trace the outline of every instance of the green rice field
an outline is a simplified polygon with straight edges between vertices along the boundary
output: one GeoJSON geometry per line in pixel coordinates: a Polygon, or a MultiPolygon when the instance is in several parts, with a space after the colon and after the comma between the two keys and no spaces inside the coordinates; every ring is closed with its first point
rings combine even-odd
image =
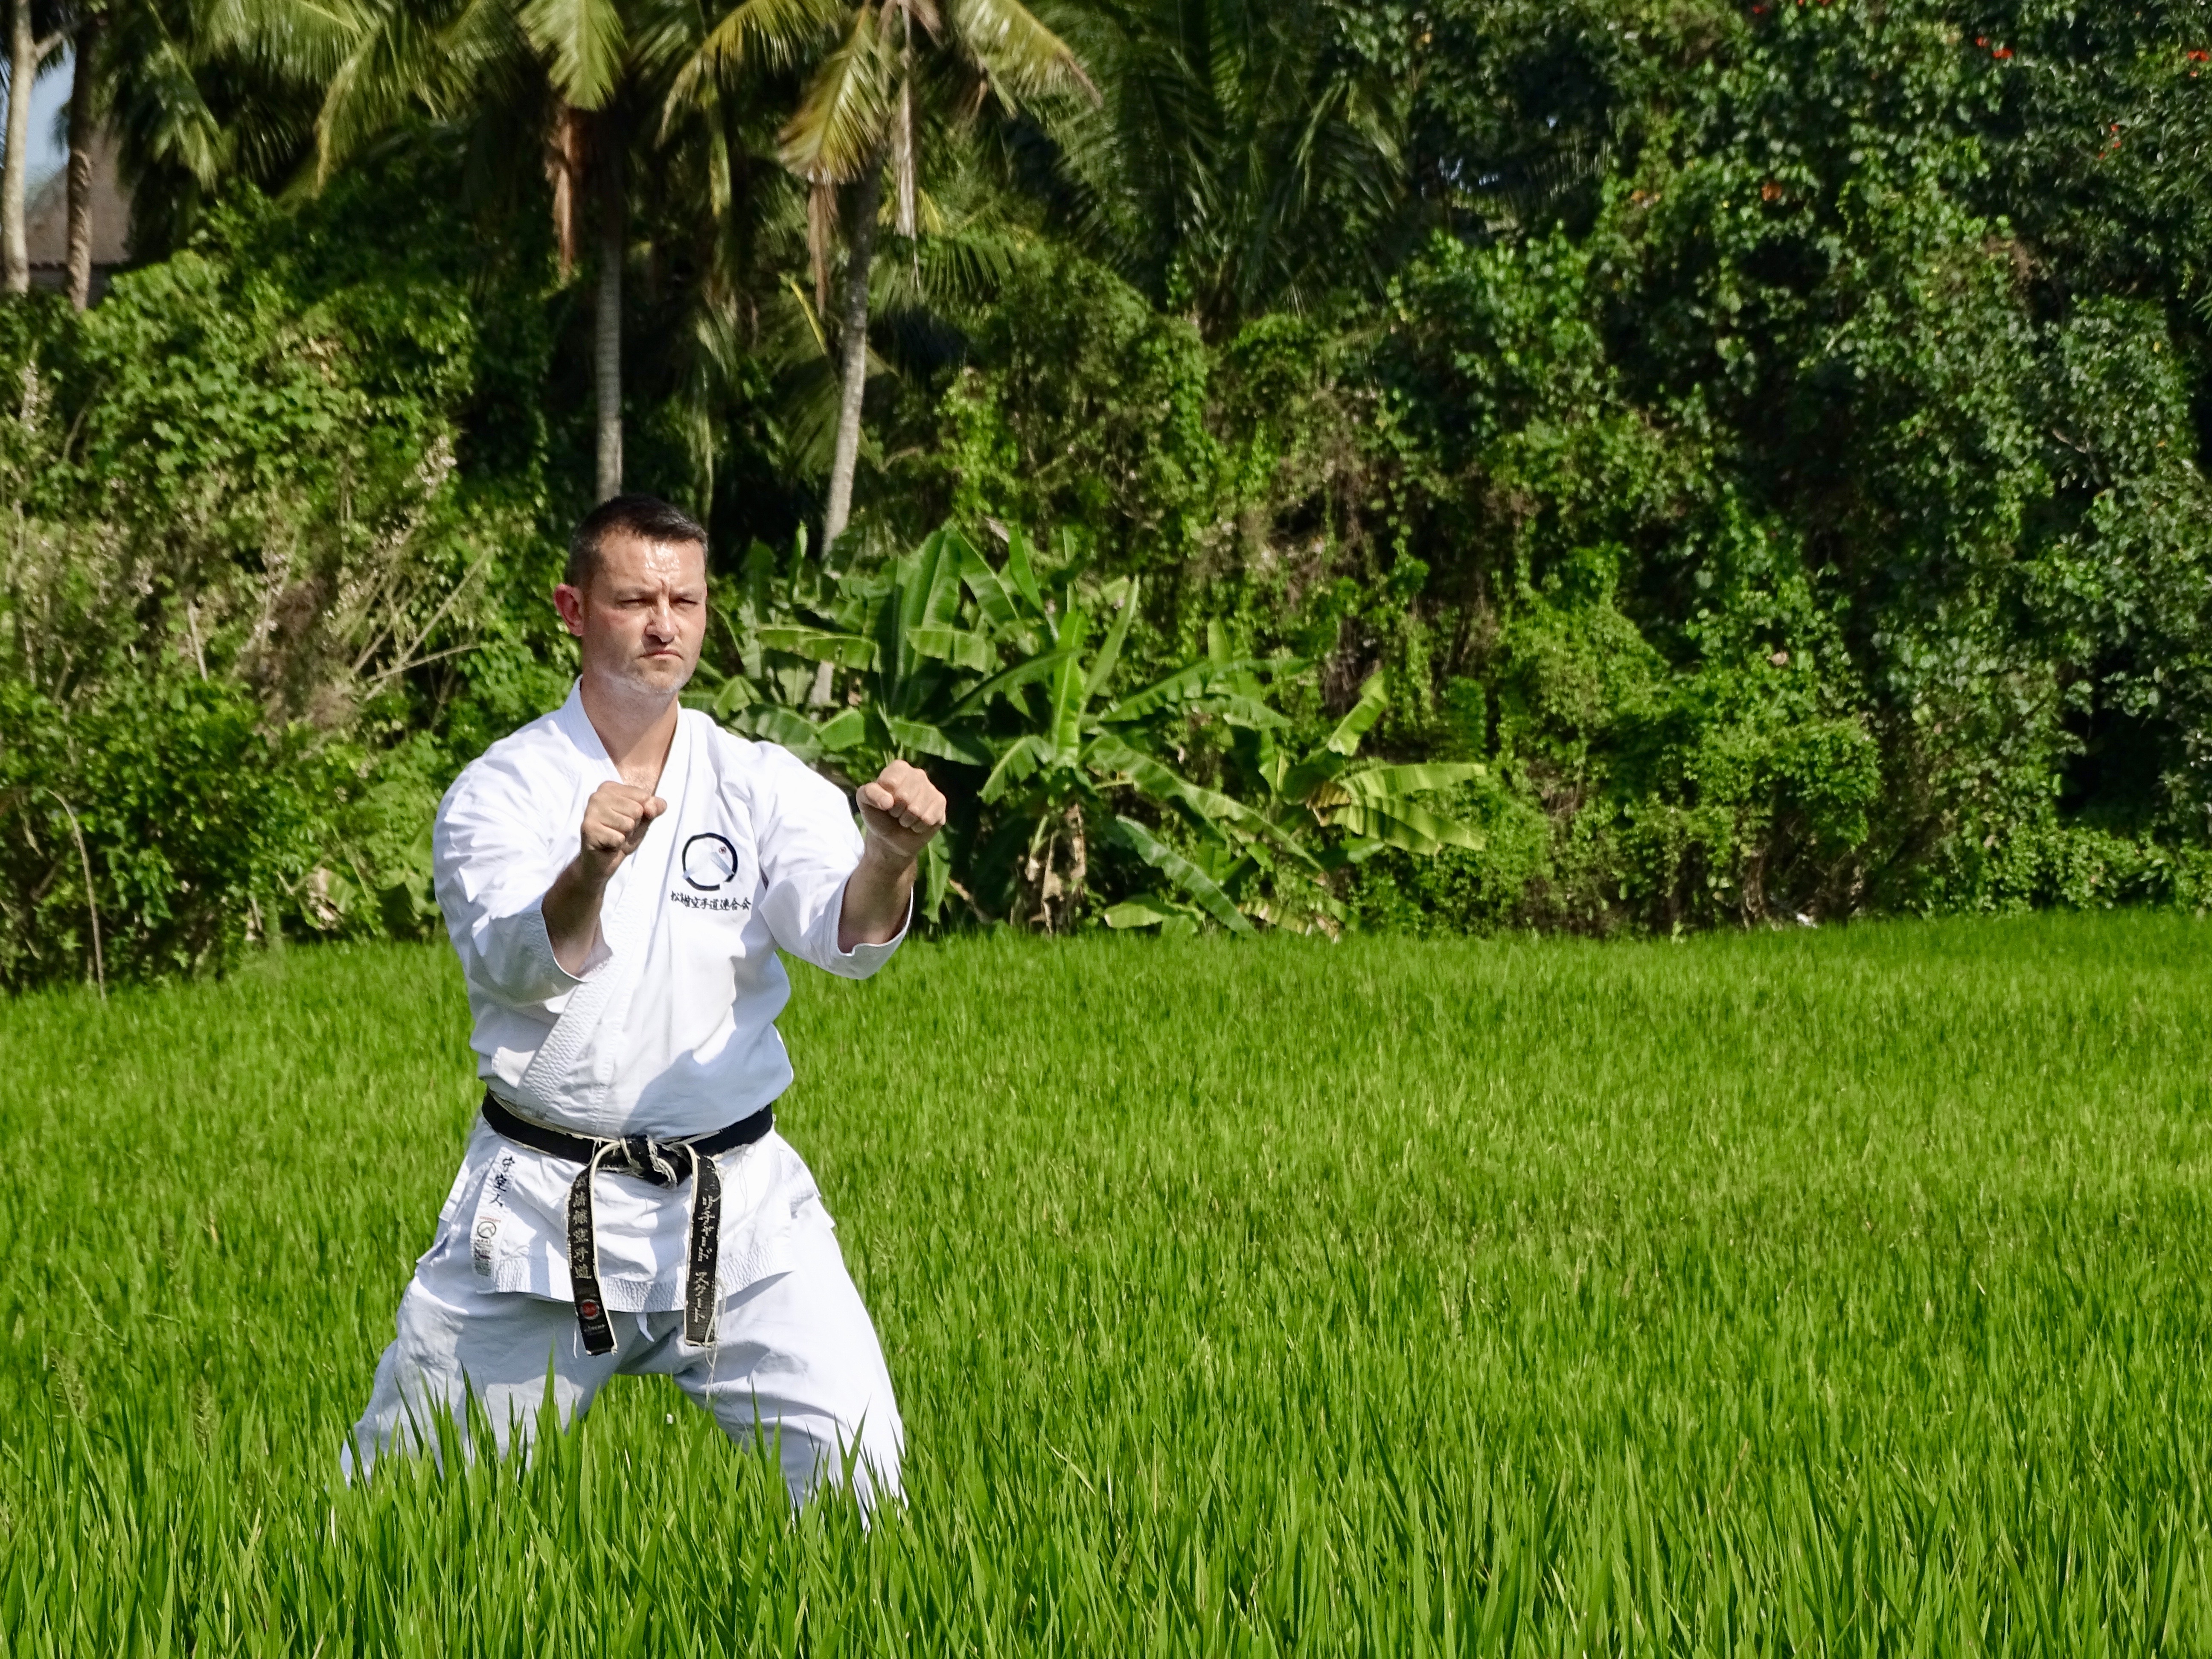
{"type": "Polygon", "coordinates": [[[394,1462],[348,1491],[336,1458],[449,1182],[475,1098],[457,970],[439,949],[292,949],[226,983],[0,1004],[0,1655],[2212,1654],[2212,922],[2124,915],[1865,927],[1656,943],[979,939],[908,948],[873,982],[848,986],[803,970],[786,1028],[801,1075],[781,1121],[815,1170],[884,1339],[908,1431],[908,1508],[868,1525],[842,1499],[790,1513],[780,1480],[659,1380],[617,1382],[587,1422],[528,1464],[394,1462]]]}

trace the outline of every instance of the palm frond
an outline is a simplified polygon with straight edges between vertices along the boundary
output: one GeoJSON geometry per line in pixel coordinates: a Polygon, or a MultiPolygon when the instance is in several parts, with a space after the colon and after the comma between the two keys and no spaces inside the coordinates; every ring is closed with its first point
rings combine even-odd
{"type": "Polygon", "coordinates": [[[743,0],[715,21],[672,82],[664,113],[682,106],[698,102],[704,88],[732,76],[750,63],[773,70],[789,69],[835,30],[841,12],[835,0],[743,0]]]}
{"type": "Polygon", "coordinates": [[[621,10],[613,0],[528,0],[517,15],[523,32],[533,45],[550,58],[550,78],[567,100],[580,110],[597,111],[609,100],[621,75],[626,47],[626,29],[621,10]]]}
{"type": "Polygon", "coordinates": [[[374,22],[373,12],[356,0],[214,0],[203,15],[200,28],[200,47],[209,53],[233,53],[257,59],[280,74],[311,85],[326,83],[374,22]]]}
{"type": "Polygon", "coordinates": [[[1095,103],[1101,101],[1100,91],[1067,44],[1018,0],[953,0],[951,16],[955,35],[991,77],[994,91],[1011,106],[1023,100],[1079,88],[1095,103]]]}
{"type": "Polygon", "coordinates": [[[189,41],[173,32],[161,9],[147,6],[126,8],[113,21],[108,52],[131,67],[110,88],[107,114],[122,143],[126,167],[134,172],[153,167],[176,170],[204,189],[215,185],[228,161],[230,141],[201,87],[189,41]]]}
{"type": "Polygon", "coordinates": [[[329,82],[315,125],[319,170],[325,177],[416,107],[437,119],[457,112],[488,61],[522,44],[504,0],[469,0],[440,28],[416,7],[388,3],[372,15],[329,82]]]}
{"type": "Polygon", "coordinates": [[[809,84],[802,102],[779,137],[779,159],[788,170],[817,185],[849,182],[881,161],[894,86],[896,61],[877,6],[865,3],[855,9],[846,35],[809,84]]]}

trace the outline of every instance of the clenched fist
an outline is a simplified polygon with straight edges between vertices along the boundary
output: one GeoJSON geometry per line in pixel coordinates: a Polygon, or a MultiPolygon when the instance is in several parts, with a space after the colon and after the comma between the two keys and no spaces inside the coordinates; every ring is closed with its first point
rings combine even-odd
{"type": "Polygon", "coordinates": [[[922,770],[898,759],[890,760],[874,781],[861,785],[855,795],[871,842],[905,863],[913,860],[945,823],[946,800],[922,770]]]}
{"type": "Polygon", "coordinates": [[[601,784],[587,801],[580,826],[579,863],[586,879],[603,886],[625,858],[640,846],[653,821],[666,811],[666,803],[649,790],[623,782],[611,781],[601,784]]]}
{"type": "Polygon", "coordinates": [[[882,944],[896,938],[908,920],[918,855],[945,823],[945,800],[923,771],[894,758],[872,781],[862,784],[854,795],[867,831],[862,854],[845,888],[839,922],[839,950],[849,951],[860,943],[882,944]]]}

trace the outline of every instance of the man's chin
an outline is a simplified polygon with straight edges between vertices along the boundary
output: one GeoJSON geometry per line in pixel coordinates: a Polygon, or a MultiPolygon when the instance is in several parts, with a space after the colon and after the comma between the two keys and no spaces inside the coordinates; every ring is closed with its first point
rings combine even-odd
{"type": "Polygon", "coordinates": [[[635,659],[605,678],[614,683],[610,688],[628,698],[660,702],[682,691],[693,676],[694,665],[684,662],[641,659],[635,659]]]}

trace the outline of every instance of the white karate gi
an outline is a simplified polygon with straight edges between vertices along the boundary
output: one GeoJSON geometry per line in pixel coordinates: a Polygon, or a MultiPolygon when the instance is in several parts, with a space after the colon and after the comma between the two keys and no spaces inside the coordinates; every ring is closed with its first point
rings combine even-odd
{"type": "MultiPolygon", "coordinates": [[[[586,801],[617,774],[574,690],[562,708],[495,744],[458,778],[441,805],[434,841],[437,893],[467,981],[479,1076],[519,1115],[580,1135],[696,1138],[744,1118],[782,1093],[793,1074],[774,1021],[790,994],[777,949],[854,979],[873,973],[902,940],[837,949],[843,890],[863,846],[843,793],[779,746],[736,738],[699,712],[684,711],[657,792],[668,807],[611,878],[602,903],[599,939],[578,976],[556,960],[539,902],[575,854],[586,801]]],[[[465,1426],[466,1391],[472,1383],[502,1449],[532,1435],[549,1374],[565,1423],[616,1373],[670,1374],[736,1438],[776,1438],[793,1499],[856,1461],[861,1496],[896,1491],[902,1431],[877,1337],[845,1267],[811,1172],[779,1133],[719,1158],[724,1186],[715,1341],[694,1349],[681,1336],[691,1182],[670,1189],[605,1171],[593,1182],[600,1281],[618,1350],[596,1358],[584,1352],[575,1322],[566,1247],[565,1203],[579,1167],[504,1139],[477,1118],[430,1249],[420,1258],[344,1463],[348,1475],[397,1441],[409,1447],[441,1403],[465,1426]]]]}

